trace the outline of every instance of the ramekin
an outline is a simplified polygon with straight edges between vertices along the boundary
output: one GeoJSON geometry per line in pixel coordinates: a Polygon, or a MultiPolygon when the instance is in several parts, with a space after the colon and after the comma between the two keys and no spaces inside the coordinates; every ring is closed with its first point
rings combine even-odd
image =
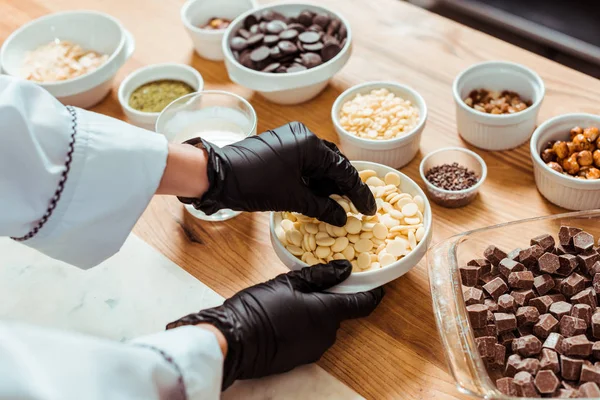
{"type": "Polygon", "coordinates": [[[350,160],[364,160],[383,164],[395,168],[399,168],[409,163],[419,152],[421,136],[427,120],[427,106],[421,95],[413,89],[407,86],[394,82],[379,81],[377,82],[368,82],[351,87],[338,96],[332,107],[331,117],[335,128],[338,134],[342,151],[350,160]],[[339,117],[341,108],[344,103],[358,94],[366,94],[375,89],[385,88],[396,95],[410,101],[419,111],[419,120],[416,126],[408,133],[400,137],[387,140],[372,140],[359,137],[348,132],[340,126],[339,117]]]}
{"type": "Polygon", "coordinates": [[[185,28],[193,42],[194,48],[199,56],[209,60],[220,61],[224,59],[224,56],[221,43],[227,29],[213,30],[200,28],[200,26],[206,23],[212,18],[226,18],[232,21],[241,14],[249,10],[256,8],[257,4],[255,0],[189,0],[181,7],[181,19],[185,28]]]}
{"type": "Polygon", "coordinates": [[[67,11],[47,15],[32,21],[22,26],[11,34],[4,42],[0,51],[0,69],[6,74],[19,77],[23,60],[28,52],[57,39],[70,41],[86,49],[90,49],[109,56],[108,60],[96,69],[83,75],[65,81],[36,83],[45,89],[64,104],[88,108],[100,102],[110,91],[114,77],[119,69],[131,56],[135,48],[135,42],[132,35],[123,27],[121,23],[110,15],[94,11],[67,11]]]}
{"type": "MultiPolygon", "coordinates": [[[[379,177],[391,172],[401,175],[401,190],[414,196],[419,195],[424,199],[424,223],[425,233],[423,238],[416,248],[403,258],[381,269],[351,274],[344,282],[328,290],[335,293],[353,293],[367,291],[383,285],[400,277],[416,266],[425,255],[429,246],[433,234],[431,206],[424,192],[414,181],[407,176],[387,166],[370,162],[360,161],[352,161],[353,166],[359,171],[367,169],[375,170],[379,177]]],[[[278,239],[274,228],[280,224],[282,217],[281,212],[272,212],[270,216],[270,232],[271,242],[275,252],[282,262],[291,270],[297,270],[309,266],[290,253],[278,239]]]]}
{"type": "Polygon", "coordinates": [[[456,147],[449,147],[434,151],[425,156],[421,162],[419,170],[421,178],[426,186],[427,193],[433,202],[447,208],[456,208],[465,206],[472,202],[476,197],[487,176],[487,167],[485,161],[476,153],[464,148],[456,147]],[[463,190],[452,191],[443,189],[436,186],[427,180],[426,174],[429,169],[435,166],[454,163],[455,162],[475,172],[479,177],[478,182],[473,186],[463,190]]]}
{"type": "Polygon", "coordinates": [[[453,85],[453,92],[456,108],[456,119],[458,131],[465,141],[479,148],[487,150],[506,150],[520,146],[528,140],[535,128],[540,106],[545,94],[545,86],[540,76],[532,70],[522,65],[505,61],[490,61],[473,65],[458,75],[455,79],[453,85]],[[516,92],[525,100],[532,100],[532,105],[523,111],[512,114],[490,114],[478,111],[465,104],[464,100],[472,90],[483,89],[502,91],[507,90],[516,92]]]}
{"type": "Polygon", "coordinates": [[[230,79],[237,84],[256,91],[268,100],[275,103],[288,105],[303,103],[317,96],[327,85],[330,79],[344,67],[351,55],[352,43],[352,33],[349,22],[341,15],[323,6],[309,3],[281,3],[262,6],[241,15],[233,21],[227,30],[222,42],[223,52],[225,56],[225,63],[230,79]],[[302,71],[290,73],[270,73],[253,70],[244,66],[235,59],[229,45],[231,39],[243,24],[244,20],[248,15],[265,11],[272,10],[289,17],[294,16],[305,10],[332,15],[339,19],[347,28],[346,44],[334,58],[316,67],[302,71]]]}
{"type": "Polygon", "coordinates": [[[561,207],[571,210],[587,210],[600,208],[600,180],[586,180],[576,178],[556,172],[546,165],[541,158],[540,154],[547,142],[557,140],[568,140],[570,130],[575,126],[586,127],[592,125],[600,127],[600,116],[591,114],[578,113],[557,116],[546,121],[535,130],[531,139],[530,148],[536,184],[539,191],[547,200],[561,207]]]}
{"type": "Polygon", "coordinates": [[[135,109],[129,106],[129,99],[133,91],[142,85],[151,82],[159,80],[177,80],[188,84],[197,92],[202,91],[204,87],[204,82],[200,73],[195,69],[187,65],[174,63],[166,63],[150,65],[136,70],[126,77],[121,84],[118,91],[118,99],[120,104],[130,123],[149,130],[154,130],[156,121],[161,112],[143,112],[135,109]]]}

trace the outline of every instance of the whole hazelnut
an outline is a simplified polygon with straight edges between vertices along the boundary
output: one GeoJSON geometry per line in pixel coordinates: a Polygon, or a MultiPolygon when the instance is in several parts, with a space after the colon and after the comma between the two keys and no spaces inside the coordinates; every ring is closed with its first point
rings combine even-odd
{"type": "Polygon", "coordinates": [[[576,152],[579,152],[585,150],[589,150],[590,148],[590,143],[583,134],[577,134],[573,139],[574,148],[576,152]]]}
{"type": "Polygon", "coordinates": [[[576,152],[576,148],[575,144],[571,141],[569,142],[567,142],[568,154],[570,155],[576,152]]]}
{"type": "Polygon", "coordinates": [[[556,141],[553,146],[552,149],[558,158],[561,159],[567,158],[569,155],[569,149],[567,143],[563,141],[556,141]]]}
{"type": "Polygon", "coordinates": [[[585,137],[589,142],[593,142],[597,140],[597,139],[600,135],[600,133],[597,127],[593,126],[587,128],[582,132],[585,137]]]}
{"type": "Polygon", "coordinates": [[[547,163],[547,166],[559,173],[563,173],[564,171],[562,167],[556,162],[552,161],[547,163]]]}
{"type": "Polygon", "coordinates": [[[586,150],[579,152],[576,157],[577,163],[581,166],[589,166],[593,164],[593,161],[592,152],[588,150],[586,150]]]}
{"type": "Polygon", "coordinates": [[[586,173],[586,178],[589,179],[600,179],[600,169],[594,168],[596,167],[591,167],[586,173]]]}
{"type": "Polygon", "coordinates": [[[598,149],[593,152],[593,161],[595,166],[599,168],[600,168],[600,149],[598,149]]]}
{"type": "Polygon", "coordinates": [[[553,161],[556,161],[556,157],[557,159],[555,152],[551,149],[546,149],[542,152],[541,156],[542,160],[546,163],[553,161]]]}
{"type": "Polygon", "coordinates": [[[568,159],[563,160],[562,166],[565,171],[571,175],[576,175],[579,171],[580,167],[578,163],[577,162],[577,154],[575,153],[571,155],[567,158],[568,159]]]}
{"type": "Polygon", "coordinates": [[[570,134],[571,141],[576,135],[584,133],[583,132],[583,129],[579,126],[575,126],[575,127],[571,129],[570,134]]]}

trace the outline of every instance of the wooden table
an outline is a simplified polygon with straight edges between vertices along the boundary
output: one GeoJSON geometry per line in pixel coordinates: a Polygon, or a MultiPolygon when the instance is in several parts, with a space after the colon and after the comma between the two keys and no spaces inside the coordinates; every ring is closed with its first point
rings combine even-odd
{"type": "MultiPolygon", "coordinates": [[[[398,0],[321,0],[323,4],[340,11],[350,20],[354,33],[354,52],[348,64],[323,93],[308,103],[296,106],[277,106],[230,82],[222,63],[203,60],[196,55],[179,19],[180,0],[104,0],[0,0],[0,38],[5,39],[10,32],[31,19],[59,10],[89,8],[107,12],[120,19],[136,38],[137,48],[133,57],[119,72],[115,87],[134,69],[157,62],[180,62],[190,64],[201,72],[209,89],[217,88],[237,92],[250,100],[259,115],[259,132],[295,120],[302,121],[321,137],[337,141],[330,117],[330,108],[336,97],[349,86],[371,80],[392,80],[408,84],[420,92],[428,103],[429,115],[421,144],[421,153],[402,171],[419,182],[418,166],[422,155],[444,146],[469,146],[459,138],[456,129],[451,84],[456,75],[471,64],[484,60],[501,59],[522,63],[539,72],[548,87],[538,122],[566,112],[597,112],[600,101],[600,81],[398,0]]],[[[448,372],[432,313],[425,260],[402,278],[385,286],[387,293],[382,305],[367,319],[344,323],[336,344],[318,364],[369,399],[400,398],[440,399],[460,397],[448,372]]],[[[225,223],[202,223],[188,216],[175,198],[155,197],[135,228],[136,233],[183,268],[226,297],[241,289],[287,270],[270,247],[268,230],[268,214],[247,214],[225,223]]],[[[434,206],[434,242],[465,230],[517,219],[563,211],[544,200],[535,188],[528,144],[505,152],[477,151],[489,165],[489,175],[478,199],[466,208],[450,210],[434,206]]],[[[96,107],[95,111],[124,119],[114,89],[109,98],[96,107]]]]}

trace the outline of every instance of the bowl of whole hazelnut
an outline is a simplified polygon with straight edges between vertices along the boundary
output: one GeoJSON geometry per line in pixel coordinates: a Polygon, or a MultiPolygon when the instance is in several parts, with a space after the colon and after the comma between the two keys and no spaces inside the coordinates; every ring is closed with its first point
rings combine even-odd
{"type": "Polygon", "coordinates": [[[536,129],[531,139],[530,146],[534,169],[534,173],[537,186],[542,195],[551,202],[565,208],[575,210],[584,210],[600,208],[600,116],[591,114],[568,114],[555,117],[545,122],[536,129]]]}

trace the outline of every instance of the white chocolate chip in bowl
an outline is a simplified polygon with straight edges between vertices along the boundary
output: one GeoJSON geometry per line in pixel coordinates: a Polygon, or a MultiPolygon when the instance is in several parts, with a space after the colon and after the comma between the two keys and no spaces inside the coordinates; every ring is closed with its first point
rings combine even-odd
{"type": "MultiPolygon", "coordinates": [[[[371,186],[382,190],[381,195],[389,196],[389,185],[399,181],[398,194],[402,200],[402,204],[399,208],[386,201],[385,197],[377,197],[378,213],[376,217],[365,216],[351,211],[346,224],[342,229],[297,214],[276,212],[271,213],[270,224],[271,241],[276,254],[289,269],[296,270],[314,264],[315,260],[319,261],[347,259],[354,267],[351,275],[342,283],[328,290],[337,293],[353,293],[372,289],[394,280],[406,273],[424,257],[432,237],[432,219],[431,208],[426,196],[416,183],[407,176],[391,168],[380,164],[358,161],[352,161],[363,181],[374,177],[381,181],[381,186],[371,186]],[[302,235],[299,247],[290,242],[283,244],[279,237],[297,240],[298,236],[294,233],[287,234],[288,230],[297,232],[302,235]],[[402,208],[410,204],[406,212],[413,215],[404,215],[402,208]],[[309,236],[304,244],[303,230],[309,236]],[[297,256],[285,248],[290,245],[297,256]],[[288,217],[297,219],[290,225],[288,217]],[[410,225],[405,218],[417,223],[410,225]],[[387,225],[397,224],[391,228],[387,225]]],[[[350,209],[354,206],[346,197],[336,197],[336,201],[348,201],[350,209]]],[[[371,183],[380,184],[372,178],[371,183]]]]}

